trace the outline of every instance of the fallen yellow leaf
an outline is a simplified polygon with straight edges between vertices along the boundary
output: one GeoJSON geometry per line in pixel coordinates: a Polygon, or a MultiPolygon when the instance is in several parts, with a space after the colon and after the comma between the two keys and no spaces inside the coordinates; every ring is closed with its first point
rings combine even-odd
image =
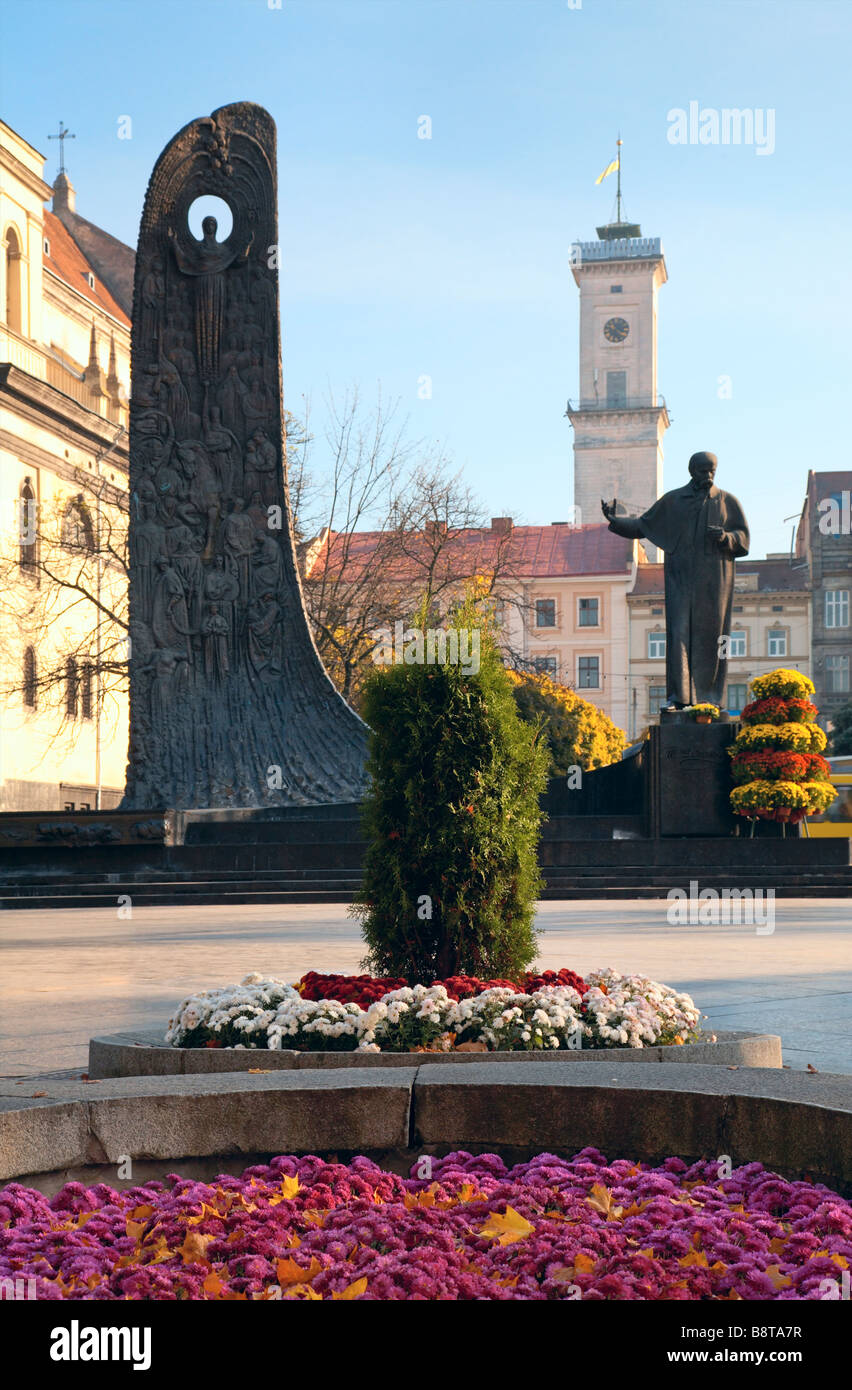
{"type": "Polygon", "coordinates": [[[614,1204],[610,1190],[603,1185],[595,1183],[592,1188],[590,1194],[586,1199],[590,1206],[610,1220],[622,1218],[623,1208],[614,1204]]]}
{"type": "Polygon", "coordinates": [[[497,1213],[492,1213],[480,1233],[483,1237],[497,1239],[502,1246],[524,1239],[534,1232],[535,1227],[511,1206],[507,1205],[505,1214],[497,1213]]]}
{"type": "Polygon", "coordinates": [[[283,1287],[293,1284],[311,1283],[316,1276],[322,1269],[322,1264],[313,1256],[308,1268],[298,1265],[292,1258],[279,1259],[276,1264],[276,1271],[279,1284],[283,1287]]]}
{"type": "Polygon", "coordinates": [[[210,1273],[203,1282],[202,1287],[207,1294],[214,1298],[218,1297],[223,1292],[225,1286],[214,1269],[210,1273]]]}
{"type": "Polygon", "coordinates": [[[344,1290],[340,1293],[332,1292],[332,1300],[343,1301],[350,1301],[356,1299],[367,1290],[368,1282],[367,1277],[362,1277],[351,1284],[344,1290]]]}
{"type": "Polygon", "coordinates": [[[198,1262],[207,1263],[206,1254],[206,1248],[216,1237],[211,1234],[202,1234],[196,1231],[188,1231],[183,1243],[178,1252],[182,1257],[184,1265],[198,1262]]]}
{"type": "Polygon", "coordinates": [[[708,1261],[706,1256],[703,1252],[691,1251],[686,1256],[679,1259],[678,1264],[682,1267],[687,1267],[696,1265],[704,1267],[708,1267],[708,1261]]]}
{"type": "Polygon", "coordinates": [[[775,1264],[768,1267],[765,1272],[772,1282],[776,1289],[786,1288],[792,1286],[792,1279],[788,1276],[781,1273],[779,1265],[775,1264]]]}

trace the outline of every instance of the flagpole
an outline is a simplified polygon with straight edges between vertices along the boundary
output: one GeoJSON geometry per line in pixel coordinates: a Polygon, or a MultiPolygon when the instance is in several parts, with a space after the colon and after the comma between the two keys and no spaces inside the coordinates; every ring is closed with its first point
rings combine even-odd
{"type": "Polygon", "coordinates": [[[621,209],[621,153],[622,141],[619,134],[617,141],[617,221],[620,224],[622,220],[621,209]]]}

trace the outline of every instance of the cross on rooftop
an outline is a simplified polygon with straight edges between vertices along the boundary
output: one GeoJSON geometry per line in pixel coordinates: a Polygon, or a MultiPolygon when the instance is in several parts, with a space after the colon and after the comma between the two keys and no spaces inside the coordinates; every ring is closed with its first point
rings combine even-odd
{"type": "Polygon", "coordinates": [[[47,139],[58,139],[60,142],[60,159],[59,174],[65,173],[64,154],[64,141],[68,138],[72,139],[77,137],[71,133],[64,126],[64,122],[60,119],[60,129],[58,134],[49,134],[47,139]]]}

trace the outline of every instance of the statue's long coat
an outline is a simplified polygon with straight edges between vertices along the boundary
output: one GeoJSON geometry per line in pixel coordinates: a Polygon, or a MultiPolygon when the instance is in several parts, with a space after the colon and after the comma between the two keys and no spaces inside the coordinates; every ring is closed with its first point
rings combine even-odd
{"type": "Polygon", "coordinates": [[[684,705],[707,701],[722,706],[727,666],[725,648],[719,638],[730,633],[735,558],[749,553],[749,529],[738,499],[713,485],[707,492],[690,483],[667,493],[638,518],[614,518],[610,528],[618,533],[648,539],[665,553],[664,565],[667,633],[666,662],[668,699],[684,705]],[[721,544],[706,533],[709,526],[722,526],[726,537],[721,544]]]}

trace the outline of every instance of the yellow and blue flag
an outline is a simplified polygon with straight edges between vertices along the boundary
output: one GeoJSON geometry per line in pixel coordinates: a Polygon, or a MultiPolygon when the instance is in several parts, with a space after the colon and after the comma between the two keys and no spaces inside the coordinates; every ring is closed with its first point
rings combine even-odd
{"type": "Polygon", "coordinates": [[[614,160],[613,159],[595,181],[596,185],[598,185],[609,175],[619,169],[619,157],[617,156],[614,160]]]}

